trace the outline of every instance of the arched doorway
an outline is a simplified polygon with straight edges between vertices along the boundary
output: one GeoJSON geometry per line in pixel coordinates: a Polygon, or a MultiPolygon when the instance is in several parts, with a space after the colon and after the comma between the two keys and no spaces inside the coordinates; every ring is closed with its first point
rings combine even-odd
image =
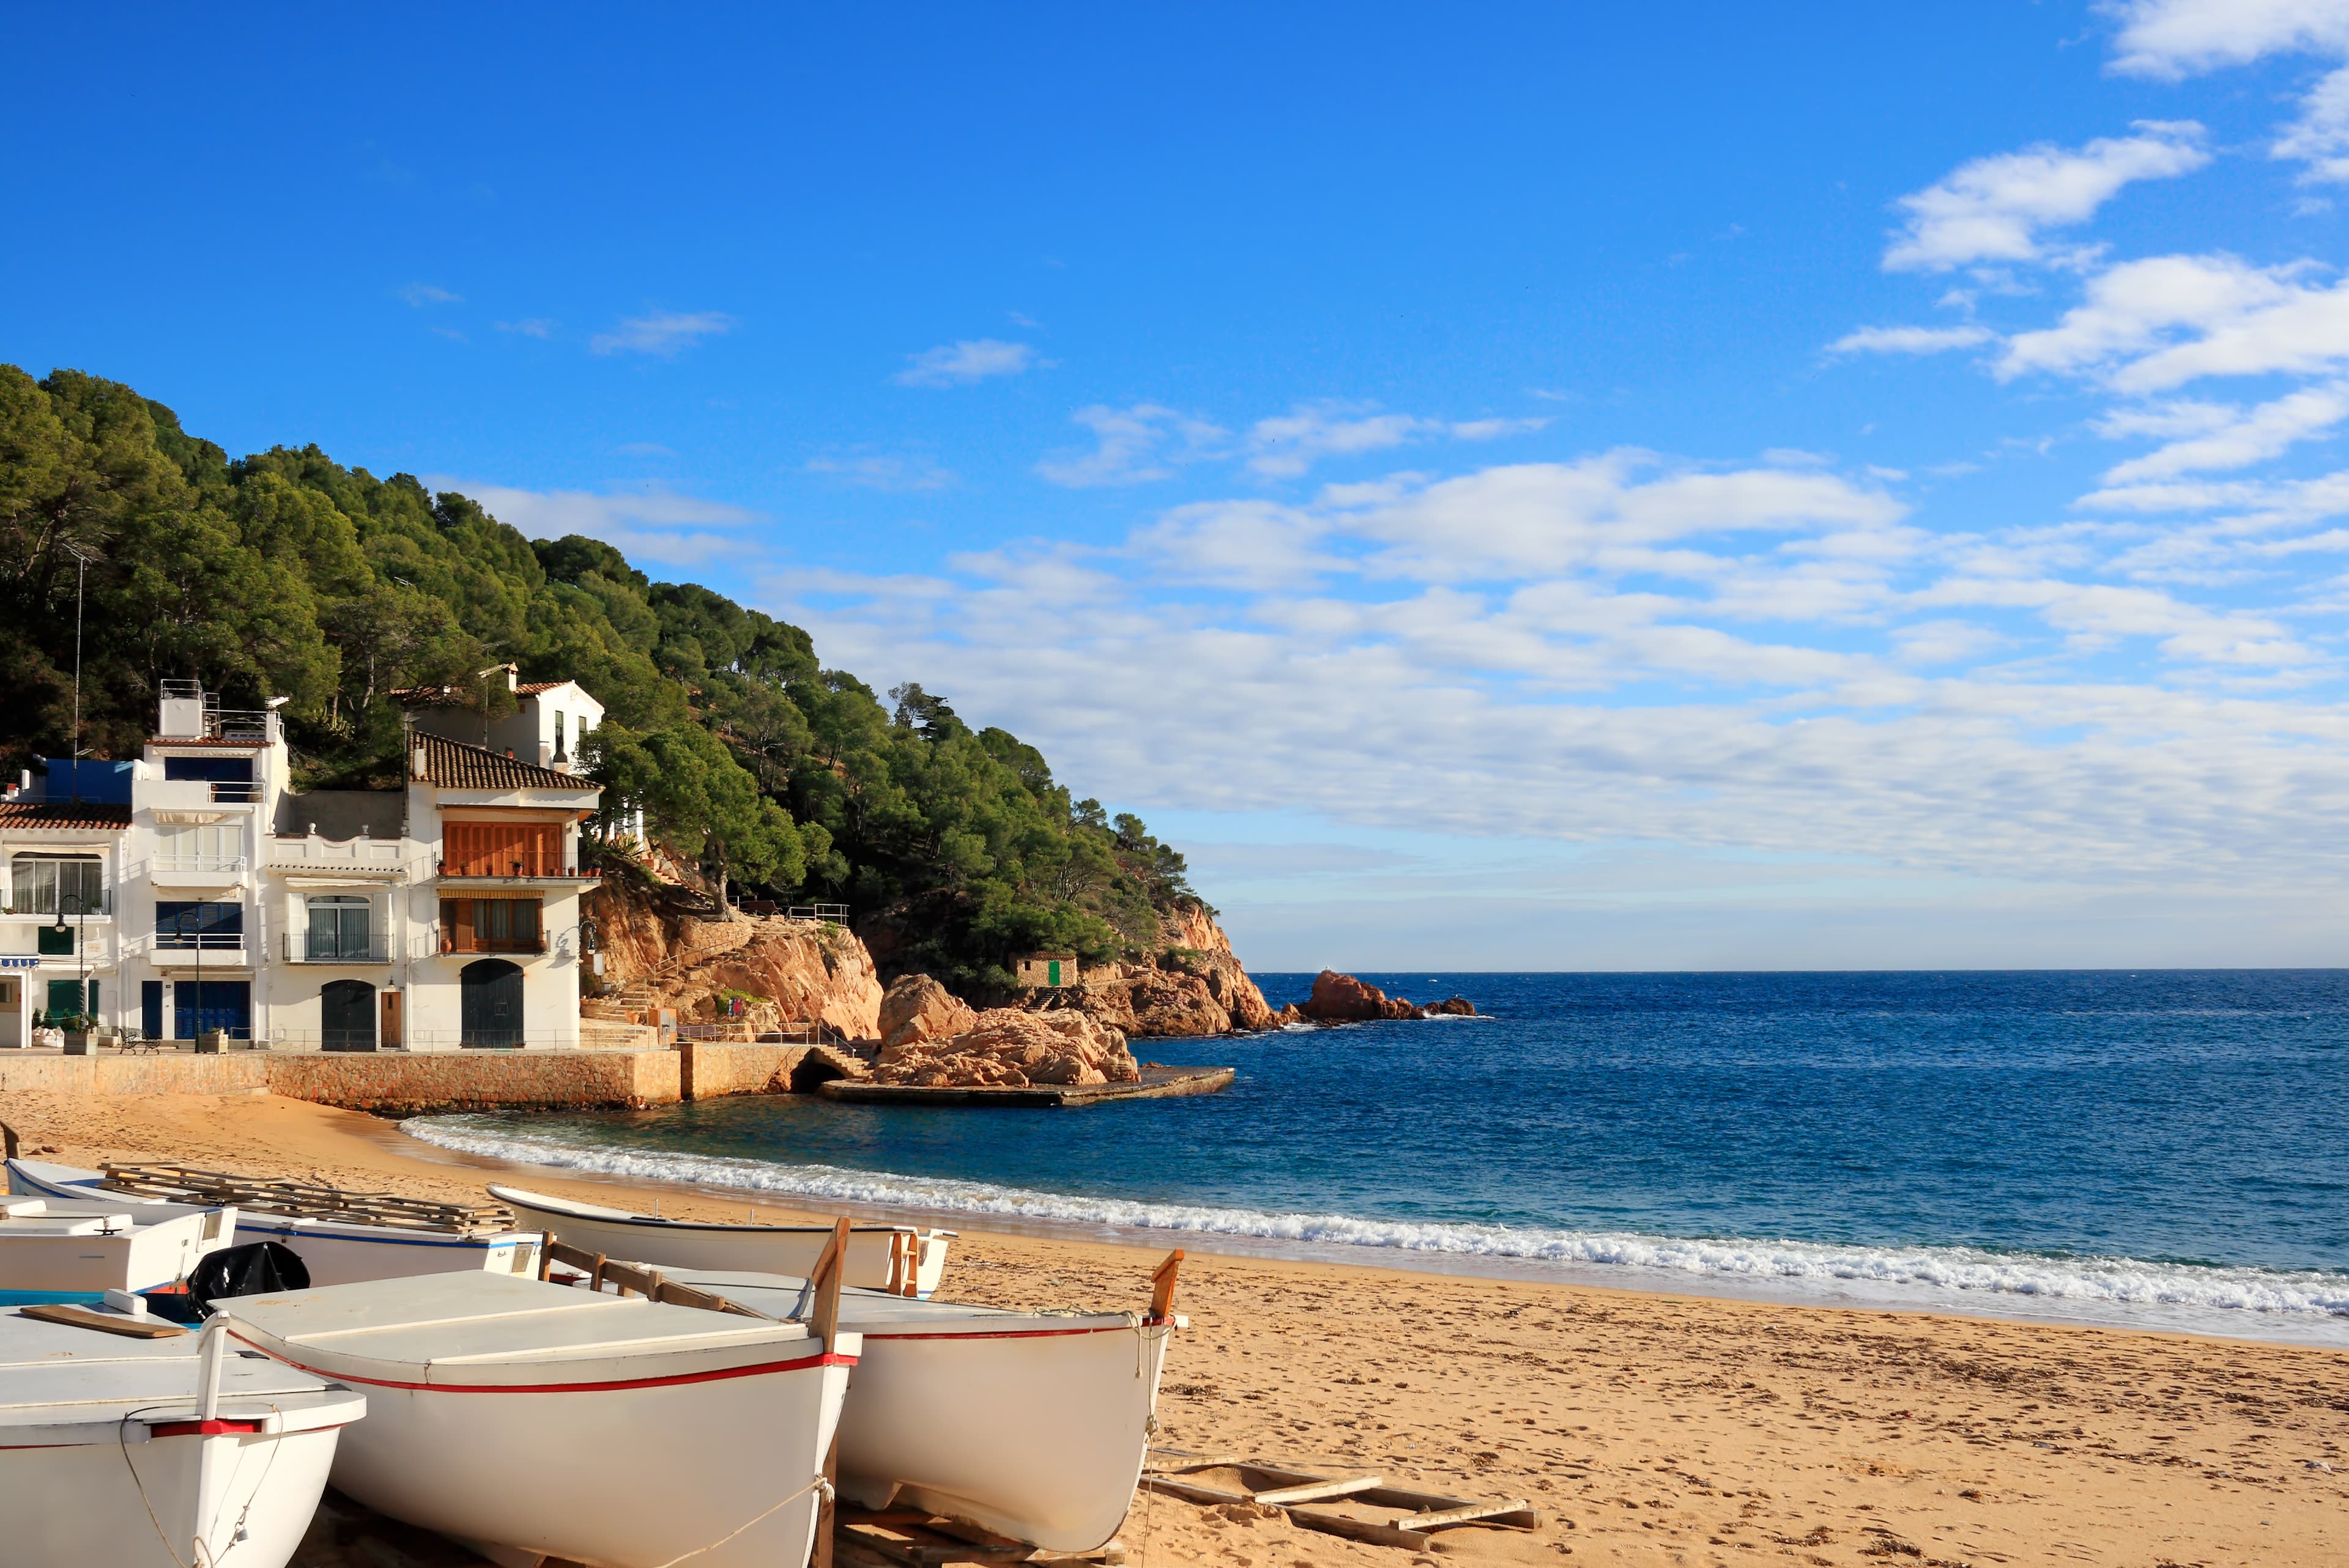
{"type": "Polygon", "coordinates": [[[502,959],[481,959],[465,966],[460,973],[460,1045],[470,1047],[513,1047],[523,1044],[523,976],[520,966],[502,959]]]}
{"type": "Polygon", "coordinates": [[[326,1050],[375,1050],[377,1040],[374,1020],[376,988],[369,983],[354,979],[340,979],[324,985],[321,995],[321,1047],[326,1050]]]}

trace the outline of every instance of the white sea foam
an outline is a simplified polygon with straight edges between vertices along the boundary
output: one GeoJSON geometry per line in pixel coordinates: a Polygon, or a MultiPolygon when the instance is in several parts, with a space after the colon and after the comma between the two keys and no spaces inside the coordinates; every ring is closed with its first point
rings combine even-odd
{"type": "Polygon", "coordinates": [[[403,1122],[409,1135],[450,1150],[507,1161],[630,1178],[964,1215],[1206,1234],[1586,1267],[1623,1267],[1718,1281],[1870,1289],[1899,1294],[1979,1293],[2086,1308],[2258,1313],[2315,1322],[2349,1317],[2349,1274],[1996,1252],[1969,1247],[1876,1247],[1757,1239],[1698,1239],[1457,1222],[1430,1222],[1056,1194],[985,1182],[575,1142],[487,1117],[450,1116],[403,1122]]]}

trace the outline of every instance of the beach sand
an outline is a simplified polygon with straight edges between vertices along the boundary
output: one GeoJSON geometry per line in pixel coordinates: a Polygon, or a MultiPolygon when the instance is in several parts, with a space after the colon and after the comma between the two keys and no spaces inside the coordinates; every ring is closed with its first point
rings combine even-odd
{"type": "MultiPolygon", "coordinates": [[[[1537,1533],[1466,1526],[1440,1536],[1439,1556],[1468,1563],[1920,1564],[2054,1563],[2177,1565],[2349,1563],[2349,1353],[2227,1340],[1924,1315],[1814,1308],[1204,1254],[1205,1239],[1180,1238],[1188,1251],[1177,1306],[1191,1321],[1169,1352],[1160,1403],[1160,1445],[1309,1469],[1376,1470],[1396,1483],[1477,1498],[1526,1497],[1550,1515],[1537,1533]]],[[[497,1168],[422,1147],[372,1118],[275,1098],[15,1096],[0,1102],[29,1153],[93,1166],[105,1158],[158,1158],[450,1198],[474,1197],[497,1168]]],[[[942,1295],[1002,1305],[1138,1308],[1163,1250],[978,1232],[962,1221],[942,1295]]],[[[1142,1495],[1122,1535],[1132,1563],[1404,1566],[1413,1554],[1299,1530],[1285,1519],[1142,1495]]],[[[796,1218],[794,1211],[657,1186],[630,1201],[613,1183],[532,1170],[528,1184],[556,1192],[686,1216],[796,1218]]],[[[352,1563],[424,1560],[352,1553],[352,1563]]]]}

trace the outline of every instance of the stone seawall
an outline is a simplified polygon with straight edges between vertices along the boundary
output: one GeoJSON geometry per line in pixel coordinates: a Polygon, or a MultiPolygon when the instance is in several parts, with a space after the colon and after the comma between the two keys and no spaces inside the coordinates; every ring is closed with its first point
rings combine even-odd
{"type": "Polygon", "coordinates": [[[277,1055],[264,1052],[79,1057],[0,1054],[0,1093],[39,1090],[91,1095],[274,1093],[322,1104],[392,1115],[458,1110],[640,1109],[693,1099],[783,1091],[809,1047],[692,1042],[688,1049],[277,1055]]]}

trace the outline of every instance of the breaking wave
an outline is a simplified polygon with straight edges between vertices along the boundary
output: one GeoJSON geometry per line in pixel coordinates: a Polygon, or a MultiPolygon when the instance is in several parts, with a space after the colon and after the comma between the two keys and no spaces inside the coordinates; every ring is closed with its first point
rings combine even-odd
{"type": "Polygon", "coordinates": [[[406,1120],[408,1134],[451,1150],[517,1162],[627,1178],[964,1215],[1495,1259],[1576,1267],[1619,1267],[1719,1281],[1937,1293],[1975,1293],[2130,1315],[2151,1309],[2280,1315],[2307,1322],[2349,1318],[2349,1274],[1952,1247],[1842,1245],[1783,1240],[1692,1238],[1454,1222],[1417,1222],[1059,1194],[985,1182],[680,1152],[631,1150],[567,1140],[491,1116],[448,1116],[406,1120]]]}

